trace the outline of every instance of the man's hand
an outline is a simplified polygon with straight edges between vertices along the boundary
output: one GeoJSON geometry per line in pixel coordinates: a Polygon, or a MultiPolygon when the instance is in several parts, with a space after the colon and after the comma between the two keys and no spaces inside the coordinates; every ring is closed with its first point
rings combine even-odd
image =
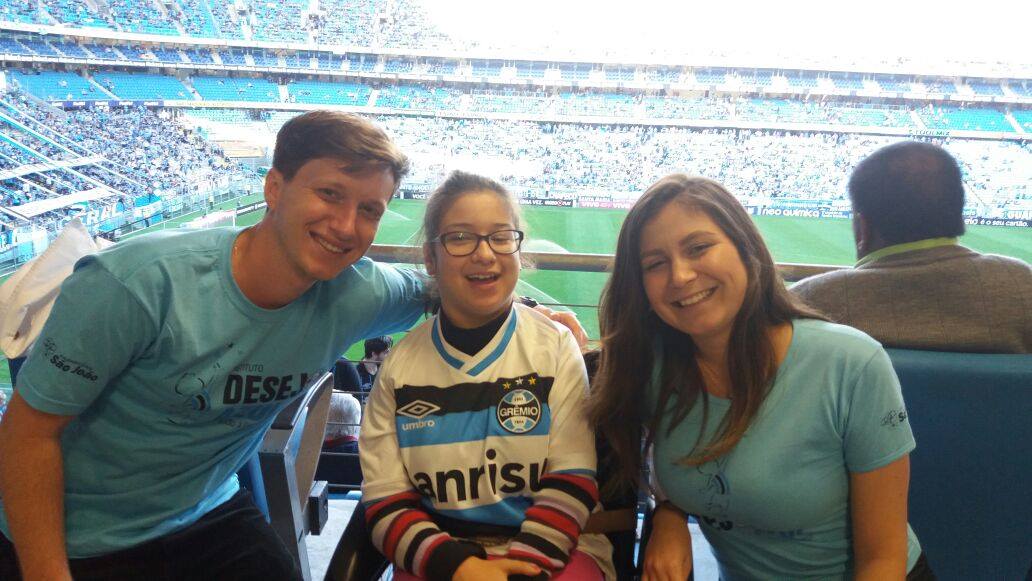
{"type": "Polygon", "coordinates": [[[642,581],[686,581],[692,569],[692,544],[686,516],[678,510],[661,505],[654,513],[652,533],[647,543],[642,581]]]}
{"type": "Polygon", "coordinates": [[[453,581],[507,581],[510,575],[519,575],[534,576],[539,574],[542,570],[537,566],[527,562],[510,559],[500,559],[486,560],[475,557],[471,557],[463,561],[453,576],[453,581]]]}
{"type": "Polygon", "coordinates": [[[552,320],[570,329],[580,348],[584,350],[588,342],[588,336],[574,313],[570,311],[556,311],[539,304],[534,309],[549,317],[552,320]]]}

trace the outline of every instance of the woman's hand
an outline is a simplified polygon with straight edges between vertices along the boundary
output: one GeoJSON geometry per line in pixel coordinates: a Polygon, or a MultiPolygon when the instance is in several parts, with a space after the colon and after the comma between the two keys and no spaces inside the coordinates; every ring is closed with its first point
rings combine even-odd
{"type": "Polygon", "coordinates": [[[686,515],[673,507],[661,504],[654,513],[652,532],[647,544],[642,581],[686,581],[692,569],[692,544],[686,515]]]}
{"type": "Polygon", "coordinates": [[[510,559],[499,559],[487,560],[474,557],[470,557],[465,560],[456,570],[452,578],[453,581],[507,581],[510,575],[524,575],[533,577],[542,571],[539,567],[531,563],[510,559]]]}
{"type": "Polygon", "coordinates": [[[552,320],[568,328],[572,333],[582,351],[586,349],[588,338],[587,334],[577,317],[572,311],[556,311],[540,304],[532,307],[537,311],[547,316],[552,320]]]}

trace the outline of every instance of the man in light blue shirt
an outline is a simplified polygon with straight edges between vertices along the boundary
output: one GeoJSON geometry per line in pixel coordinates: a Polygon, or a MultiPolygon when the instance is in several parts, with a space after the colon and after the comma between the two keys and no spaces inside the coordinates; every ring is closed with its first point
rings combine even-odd
{"type": "Polygon", "coordinates": [[[238,484],[235,473],[256,450],[267,427],[313,375],[330,368],[339,353],[354,341],[407,329],[423,312],[423,285],[418,275],[363,259],[377,231],[378,222],[409,166],[406,158],[380,129],[355,116],[318,110],[292,119],[278,133],[272,168],[265,181],[266,216],[254,228],[162,233],[135,238],[80,261],[66,282],[48,322],[18,379],[18,386],[0,429],[0,579],[27,579],[299,579],[296,565],[238,484]]]}

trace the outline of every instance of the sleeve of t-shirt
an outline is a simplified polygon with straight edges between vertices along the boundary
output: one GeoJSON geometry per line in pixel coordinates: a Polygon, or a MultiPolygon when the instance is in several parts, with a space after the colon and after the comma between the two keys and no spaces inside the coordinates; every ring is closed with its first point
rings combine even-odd
{"type": "Polygon", "coordinates": [[[31,407],[43,412],[58,415],[77,415],[87,408],[103,391],[111,380],[116,377],[151,344],[157,330],[154,321],[148,316],[136,297],[123,284],[92,258],[81,260],[75,270],[64,282],[56,302],[42,331],[18,377],[16,390],[31,407]]]}
{"type": "Polygon", "coordinates": [[[386,335],[410,329],[424,313],[425,295],[425,276],[414,270],[370,261],[371,269],[367,274],[371,279],[378,304],[371,312],[372,316],[362,336],[365,338],[386,335]]]}
{"type": "Polygon", "coordinates": [[[844,434],[844,449],[846,466],[850,472],[865,472],[882,467],[910,452],[916,446],[908,419],[908,413],[903,400],[900,384],[886,352],[880,346],[861,369],[850,394],[844,434]]]}

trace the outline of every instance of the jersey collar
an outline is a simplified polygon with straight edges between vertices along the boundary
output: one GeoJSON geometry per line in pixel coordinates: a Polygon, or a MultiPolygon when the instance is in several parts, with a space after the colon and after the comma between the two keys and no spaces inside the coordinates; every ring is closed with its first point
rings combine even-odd
{"type": "Polygon", "coordinates": [[[469,356],[453,348],[445,342],[440,331],[440,316],[435,317],[431,332],[432,342],[439,356],[450,366],[472,377],[478,375],[493,363],[503,354],[515,332],[517,321],[517,309],[515,305],[510,311],[508,320],[499,330],[491,341],[480,352],[473,356],[469,356]]]}

